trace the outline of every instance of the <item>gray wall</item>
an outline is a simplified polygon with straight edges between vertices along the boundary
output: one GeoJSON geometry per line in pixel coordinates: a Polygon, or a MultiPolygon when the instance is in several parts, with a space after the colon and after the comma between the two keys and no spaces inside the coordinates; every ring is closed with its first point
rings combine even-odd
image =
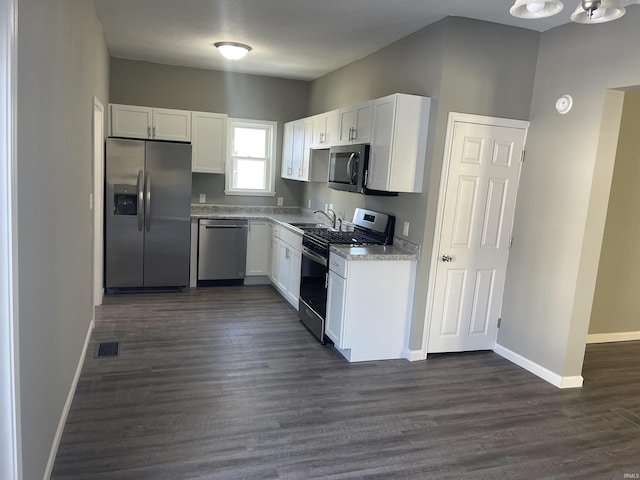
{"type": "Polygon", "coordinates": [[[612,182],[601,254],[589,330],[590,334],[633,332],[640,330],[640,297],[637,293],[640,288],[640,210],[637,206],[640,202],[640,137],[637,132],[640,121],[640,91],[626,93],[624,101],[612,182]]]}
{"type": "Polygon", "coordinates": [[[624,45],[637,45],[640,40],[640,8],[631,5],[624,17],[611,23],[587,26],[571,24],[542,33],[530,117],[531,123],[515,218],[514,245],[510,254],[503,310],[503,321],[498,337],[498,343],[558,375],[573,377],[581,374],[585,343],[591,311],[615,153],[602,154],[610,136],[600,131],[601,120],[607,113],[605,89],[640,84],[640,50],[624,45]],[[555,99],[564,94],[572,94],[575,106],[568,115],[559,115],[554,108],[555,99]]]}
{"type": "Polygon", "coordinates": [[[348,219],[356,207],[365,207],[397,215],[397,237],[405,220],[411,224],[408,240],[422,245],[423,253],[418,265],[411,340],[411,349],[418,350],[422,347],[428,273],[435,226],[435,218],[448,113],[452,111],[521,119],[528,119],[537,57],[539,34],[532,31],[456,17],[448,17],[409,36],[361,60],[312,82],[310,100],[310,113],[320,112],[397,92],[428,96],[432,98],[432,106],[423,193],[417,194],[401,194],[395,198],[377,198],[333,191],[320,184],[309,184],[305,190],[304,205],[311,201],[312,208],[323,207],[325,203],[333,203],[336,211],[345,212],[348,219]],[[468,48],[479,44],[483,48],[468,48]]]}
{"type": "MultiPolygon", "coordinates": [[[[123,59],[111,58],[110,102],[135,105],[223,113],[232,117],[278,121],[278,131],[276,186],[277,196],[283,197],[285,205],[300,205],[303,187],[301,182],[280,179],[280,171],[283,123],[288,121],[306,116],[309,86],[307,82],[268,77],[173,66],[123,59]]],[[[224,175],[208,174],[193,174],[192,201],[197,203],[199,194],[207,194],[207,203],[216,204],[264,205],[276,205],[276,197],[224,196],[224,175]]]]}
{"type": "Polygon", "coordinates": [[[92,191],[92,111],[94,94],[106,105],[108,94],[108,54],[93,3],[74,0],[19,0],[18,55],[17,145],[18,235],[20,398],[24,480],[43,478],[48,458],[92,318],[92,213],[89,208],[89,196],[92,191]]]}

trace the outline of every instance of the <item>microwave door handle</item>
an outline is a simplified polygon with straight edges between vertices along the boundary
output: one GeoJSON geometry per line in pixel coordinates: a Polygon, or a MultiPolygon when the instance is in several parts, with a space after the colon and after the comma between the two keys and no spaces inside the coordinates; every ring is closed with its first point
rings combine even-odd
{"type": "Polygon", "coordinates": [[[354,177],[354,173],[353,164],[355,159],[356,164],[357,166],[357,155],[355,152],[351,154],[347,164],[347,173],[349,180],[350,184],[354,184],[356,179],[354,177]]]}

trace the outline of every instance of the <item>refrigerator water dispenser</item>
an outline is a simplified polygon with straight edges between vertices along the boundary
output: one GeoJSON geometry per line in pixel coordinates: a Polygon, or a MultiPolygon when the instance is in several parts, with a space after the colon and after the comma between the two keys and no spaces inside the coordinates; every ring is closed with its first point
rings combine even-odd
{"type": "Polygon", "coordinates": [[[114,185],[114,215],[137,215],[137,185],[121,185],[114,185]]]}

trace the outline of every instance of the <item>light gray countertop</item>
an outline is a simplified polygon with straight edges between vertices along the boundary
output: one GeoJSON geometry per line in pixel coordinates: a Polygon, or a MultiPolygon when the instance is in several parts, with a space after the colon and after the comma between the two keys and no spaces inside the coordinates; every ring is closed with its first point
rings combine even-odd
{"type": "Polygon", "coordinates": [[[330,247],[330,252],[334,253],[348,260],[383,261],[412,261],[418,259],[418,252],[409,250],[399,245],[379,245],[357,246],[354,247],[334,245],[330,247]]]}
{"type": "MultiPolygon", "coordinates": [[[[278,222],[300,233],[301,229],[292,226],[289,224],[302,222],[327,224],[327,220],[322,214],[314,214],[312,210],[298,207],[277,207],[233,206],[202,204],[191,204],[191,217],[195,219],[205,218],[216,219],[236,219],[259,220],[269,220],[278,222]]],[[[420,246],[396,237],[393,245],[388,246],[374,245],[357,247],[341,246],[331,246],[331,251],[348,260],[375,260],[379,261],[418,260],[420,246]]]]}

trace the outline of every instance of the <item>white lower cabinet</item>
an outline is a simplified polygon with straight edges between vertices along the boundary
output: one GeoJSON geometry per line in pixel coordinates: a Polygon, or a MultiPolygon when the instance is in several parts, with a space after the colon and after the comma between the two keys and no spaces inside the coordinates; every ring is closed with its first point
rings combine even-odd
{"type": "Polygon", "coordinates": [[[282,295],[294,308],[298,309],[300,284],[301,262],[301,245],[302,239],[300,235],[280,225],[273,225],[271,261],[271,273],[270,277],[274,286],[282,295]]]}
{"type": "Polygon", "coordinates": [[[271,224],[269,221],[251,220],[248,223],[246,270],[246,276],[264,276],[269,274],[269,267],[271,259],[270,250],[271,252],[271,224]]]}
{"type": "Polygon", "coordinates": [[[332,252],[329,261],[329,273],[327,306],[326,333],[334,342],[336,349],[350,362],[405,358],[407,353],[413,292],[413,280],[415,272],[415,261],[403,260],[356,260],[348,261],[332,252]]]}

